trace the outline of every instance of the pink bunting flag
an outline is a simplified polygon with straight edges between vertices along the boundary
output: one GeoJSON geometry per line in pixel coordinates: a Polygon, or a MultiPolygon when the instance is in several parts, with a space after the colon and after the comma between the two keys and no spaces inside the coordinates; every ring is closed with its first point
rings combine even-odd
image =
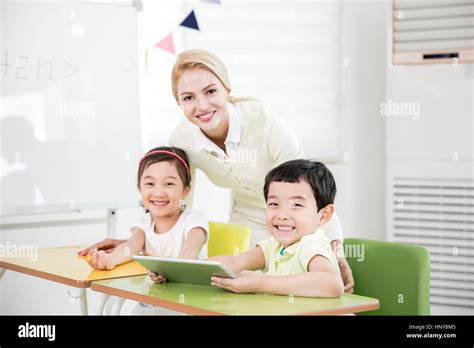
{"type": "Polygon", "coordinates": [[[153,46],[160,48],[173,54],[175,54],[175,49],[172,33],[169,33],[165,38],[153,46]]]}

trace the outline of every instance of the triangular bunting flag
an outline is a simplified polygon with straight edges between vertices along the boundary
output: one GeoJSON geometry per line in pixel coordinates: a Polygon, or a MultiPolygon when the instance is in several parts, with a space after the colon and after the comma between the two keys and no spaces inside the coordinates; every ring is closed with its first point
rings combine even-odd
{"type": "Polygon", "coordinates": [[[199,31],[199,27],[193,10],[183,21],[180,25],[186,27],[197,30],[199,31]]]}
{"type": "Polygon", "coordinates": [[[160,48],[173,54],[175,54],[175,50],[174,43],[172,35],[172,33],[169,33],[165,38],[153,46],[160,48]]]}

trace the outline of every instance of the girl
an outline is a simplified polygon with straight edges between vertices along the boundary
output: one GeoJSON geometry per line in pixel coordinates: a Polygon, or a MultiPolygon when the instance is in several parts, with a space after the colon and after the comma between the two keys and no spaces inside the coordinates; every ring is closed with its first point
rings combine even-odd
{"type": "MultiPolygon", "coordinates": [[[[94,269],[111,269],[120,264],[130,261],[132,256],[142,251],[148,255],[163,257],[192,259],[207,258],[208,220],[203,213],[186,209],[184,200],[190,192],[191,174],[187,157],[184,151],[173,147],[159,147],[151,150],[140,159],[138,174],[138,188],[141,195],[142,202],[146,212],[142,220],[131,229],[132,236],[109,253],[94,247],[79,251],[80,255],[90,255],[88,262],[94,269]]],[[[163,277],[152,272],[148,272],[155,282],[161,282],[166,281],[163,277]]]]}

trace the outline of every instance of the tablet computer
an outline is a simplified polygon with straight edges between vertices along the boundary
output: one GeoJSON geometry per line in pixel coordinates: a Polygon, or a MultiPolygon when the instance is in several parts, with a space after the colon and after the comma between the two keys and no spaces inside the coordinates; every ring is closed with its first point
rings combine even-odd
{"type": "Polygon", "coordinates": [[[222,264],[218,262],[197,260],[177,259],[156,257],[150,256],[134,255],[133,259],[140,263],[146,268],[154,272],[159,273],[166,277],[167,281],[199,285],[211,285],[211,276],[216,276],[226,278],[234,278],[237,276],[222,264]]]}

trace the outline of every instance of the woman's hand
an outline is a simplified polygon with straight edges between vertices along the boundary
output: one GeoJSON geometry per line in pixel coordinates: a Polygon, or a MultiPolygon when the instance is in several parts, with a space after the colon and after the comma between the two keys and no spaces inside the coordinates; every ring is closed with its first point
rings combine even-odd
{"type": "Polygon", "coordinates": [[[153,281],[160,284],[166,282],[166,278],[162,275],[158,273],[153,272],[149,270],[147,270],[147,273],[153,281]]]}
{"type": "Polygon", "coordinates": [[[341,240],[335,240],[331,242],[331,246],[333,251],[336,256],[344,285],[344,291],[347,293],[353,293],[354,283],[353,274],[352,276],[352,271],[345,257],[341,240]]]}
{"type": "Polygon", "coordinates": [[[116,267],[116,263],[113,256],[113,255],[102,250],[100,250],[94,249],[88,256],[87,261],[89,265],[95,269],[100,270],[110,270],[116,267]]]}
{"type": "Polygon", "coordinates": [[[128,240],[123,240],[106,238],[102,241],[95,244],[84,249],[79,251],[78,254],[80,256],[85,256],[89,255],[95,250],[102,250],[108,253],[112,252],[117,246],[127,241],[128,240]]]}
{"type": "Polygon", "coordinates": [[[244,270],[238,273],[236,279],[228,278],[212,277],[211,280],[212,281],[211,285],[230,291],[237,293],[254,293],[258,291],[258,286],[261,282],[263,276],[261,272],[257,271],[252,271],[244,270]]]}

